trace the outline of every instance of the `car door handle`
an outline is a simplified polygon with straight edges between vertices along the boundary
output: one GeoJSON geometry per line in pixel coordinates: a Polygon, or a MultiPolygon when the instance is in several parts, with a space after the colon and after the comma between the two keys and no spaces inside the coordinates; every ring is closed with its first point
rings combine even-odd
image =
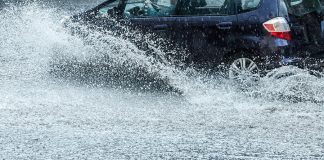
{"type": "Polygon", "coordinates": [[[216,25],[218,29],[226,30],[227,29],[231,29],[233,25],[233,23],[231,22],[223,22],[219,23],[216,25]]]}
{"type": "Polygon", "coordinates": [[[157,30],[164,30],[168,29],[168,25],[166,24],[161,24],[159,25],[154,25],[154,28],[152,29],[157,30]]]}

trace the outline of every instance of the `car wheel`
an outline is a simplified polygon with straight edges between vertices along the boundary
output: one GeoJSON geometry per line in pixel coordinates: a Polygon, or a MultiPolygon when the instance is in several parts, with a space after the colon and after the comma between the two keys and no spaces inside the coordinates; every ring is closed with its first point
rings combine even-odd
{"type": "Polygon", "coordinates": [[[248,58],[240,58],[238,59],[237,59],[230,65],[229,70],[229,78],[240,83],[246,83],[255,82],[260,80],[260,71],[258,65],[252,60],[248,58]]]}

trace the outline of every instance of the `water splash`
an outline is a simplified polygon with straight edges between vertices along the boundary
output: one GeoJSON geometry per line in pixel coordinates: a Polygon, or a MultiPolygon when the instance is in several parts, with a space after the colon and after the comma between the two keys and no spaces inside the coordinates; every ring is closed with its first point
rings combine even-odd
{"type": "MultiPolygon", "coordinates": [[[[87,156],[88,159],[107,159],[135,157],[139,159],[174,158],[233,159],[256,158],[254,159],[289,158],[323,159],[323,116],[323,104],[313,102],[306,99],[323,100],[323,80],[312,76],[308,72],[292,67],[279,68],[267,77],[262,78],[259,84],[246,90],[242,90],[222,76],[217,75],[221,73],[209,74],[189,68],[180,68],[158,57],[167,54],[149,41],[158,56],[151,56],[133,44],[132,40],[116,36],[112,33],[105,34],[89,31],[89,38],[73,36],[61,28],[58,23],[64,14],[53,9],[44,8],[36,4],[32,4],[25,6],[11,6],[0,13],[0,77],[1,141],[6,145],[1,151],[1,157],[7,159],[58,159],[63,157],[69,159],[87,156]],[[122,68],[132,75],[140,69],[161,79],[168,78],[167,84],[183,91],[183,96],[173,96],[169,97],[164,94],[153,94],[145,92],[126,92],[123,87],[120,92],[104,87],[88,87],[84,85],[66,85],[65,81],[59,82],[49,73],[55,60],[61,60],[61,64],[74,65],[74,70],[66,70],[67,73],[83,75],[85,79],[97,79],[79,69],[78,63],[93,65],[93,73],[105,75],[104,70],[99,70],[102,63],[111,62],[106,65],[114,67],[117,74],[122,68]],[[294,101],[283,98],[291,96],[304,98],[300,100],[294,101]],[[293,72],[288,76],[278,76],[285,72],[293,72]],[[109,56],[109,61],[104,60],[109,56]]],[[[135,85],[130,80],[128,85],[135,85]]],[[[137,78],[146,76],[133,76],[137,78]]]]}
{"type": "Polygon", "coordinates": [[[287,100],[293,102],[299,102],[308,101],[320,103],[324,103],[324,85],[323,78],[316,77],[315,75],[311,75],[308,70],[302,69],[292,66],[285,66],[287,67],[282,67],[274,70],[267,75],[267,76],[262,79],[262,83],[260,88],[259,93],[269,99],[278,99],[287,100]]]}
{"type": "Polygon", "coordinates": [[[52,50],[53,46],[62,42],[61,36],[57,34],[55,24],[53,20],[52,13],[55,13],[54,10],[47,10],[45,11],[32,9],[36,6],[18,7],[14,5],[10,5],[2,10],[0,16],[0,29],[1,35],[0,40],[1,48],[0,55],[3,67],[3,72],[9,76],[13,76],[21,80],[24,79],[32,79],[37,80],[40,76],[44,76],[49,58],[49,54],[52,50]]]}
{"type": "Polygon", "coordinates": [[[155,84],[162,86],[168,86],[182,93],[187,100],[195,104],[216,104],[225,103],[248,96],[271,100],[283,100],[293,101],[293,99],[300,101],[312,101],[319,102],[323,101],[323,84],[322,79],[312,76],[306,71],[292,67],[283,67],[276,70],[269,74],[279,75],[282,72],[290,72],[294,75],[279,78],[275,76],[267,76],[261,79],[261,83],[246,91],[237,90],[236,85],[217,73],[211,74],[205,71],[201,72],[189,67],[185,68],[181,61],[174,61],[173,59],[167,58],[169,54],[179,54],[177,50],[166,50],[160,47],[160,43],[150,38],[155,35],[141,35],[140,32],[128,32],[128,28],[122,27],[123,34],[117,35],[112,31],[108,31],[104,33],[94,30],[90,30],[85,25],[82,31],[86,36],[81,37],[72,35],[58,23],[63,16],[54,9],[43,8],[35,3],[21,7],[11,6],[3,10],[1,15],[0,30],[3,36],[0,38],[0,42],[2,50],[0,53],[2,64],[1,74],[7,77],[15,77],[20,80],[28,81],[32,80],[36,82],[44,79],[44,77],[51,79],[48,74],[58,63],[68,76],[75,78],[75,74],[84,79],[91,79],[91,82],[98,81],[107,81],[119,83],[121,80],[129,86],[134,85],[134,81],[147,81],[142,88],[151,87],[155,84]],[[143,50],[134,44],[141,42],[146,45],[147,50],[143,50]],[[102,79],[112,75],[123,79],[102,79]]]}

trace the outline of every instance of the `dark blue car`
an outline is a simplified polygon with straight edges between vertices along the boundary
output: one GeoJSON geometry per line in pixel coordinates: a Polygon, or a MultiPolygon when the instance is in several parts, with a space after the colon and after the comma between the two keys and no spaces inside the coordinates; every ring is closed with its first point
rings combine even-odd
{"type": "Polygon", "coordinates": [[[154,32],[172,42],[185,45],[191,54],[188,59],[197,63],[203,63],[207,61],[216,66],[220,64],[228,64],[229,68],[229,74],[231,78],[239,78],[243,75],[255,76],[259,76],[259,70],[265,70],[285,65],[295,65],[323,71],[323,63],[324,25],[322,7],[323,0],[109,0],[88,11],[71,17],[70,21],[81,21],[109,28],[114,23],[111,23],[112,19],[116,19],[136,28],[140,28],[144,32],[154,32]]]}

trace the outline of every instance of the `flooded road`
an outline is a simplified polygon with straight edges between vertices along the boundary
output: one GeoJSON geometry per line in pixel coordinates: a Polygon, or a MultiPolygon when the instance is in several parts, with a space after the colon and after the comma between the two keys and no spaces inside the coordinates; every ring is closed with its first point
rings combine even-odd
{"type": "Polygon", "coordinates": [[[1,159],[286,159],[324,159],[324,83],[323,79],[312,76],[303,70],[292,67],[279,68],[276,72],[293,72],[294,76],[278,79],[270,77],[261,78],[261,83],[245,92],[239,89],[225,78],[207,76],[203,73],[189,69],[179,69],[166,63],[158,63],[126,39],[116,37],[112,34],[104,35],[89,31],[89,36],[85,39],[72,35],[64,30],[58,22],[65,16],[83,9],[87,3],[77,6],[71,2],[63,5],[67,8],[74,7],[73,11],[41,5],[34,3],[20,6],[8,5],[0,14],[0,153],[1,159]],[[66,63],[78,61],[84,63],[101,64],[102,57],[110,57],[115,68],[125,67],[129,75],[141,68],[161,79],[167,79],[167,85],[176,88],[180,92],[141,89],[151,86],[141,86],[132,80],[124,79],[123,85],[119,85],[120,79],[112,79],[107,83],[100,65],[95,65],[102,76],[97,77],[92,74],[87,74],[77,66],[65,71],[74,75],[67,78],[58,77],[52,74],[52,64],[58,57],[66,63]]]}

